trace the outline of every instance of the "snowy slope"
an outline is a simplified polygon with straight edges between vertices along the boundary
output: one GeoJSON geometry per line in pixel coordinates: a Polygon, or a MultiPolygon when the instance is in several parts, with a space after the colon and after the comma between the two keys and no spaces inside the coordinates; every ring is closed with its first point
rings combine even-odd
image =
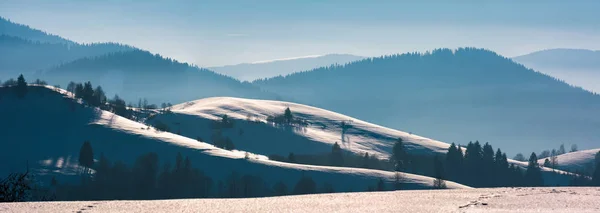
{"type": "Polygon", "coordinates": [[[137,201],[87,201],[65,202],[40,202],[0,203],[0,211],[29,213],[30,212],[174,212],[322,212],[326,213],[335,212],[426,212],[430,213],[437,212],[542,212],[546,213],[553,212],[559,213],[570,212],[600,212],[600,202],[596,202],[600,194],[600,190],[592,187],[562,187],[558,188],[496,188],[449,190],[433,190],[381,192],[349,193],[324,194],[259,198],[229,199],[192,199],[137,201]]]}
{"type": "Polygon", "coordinates": [[[171,114],[158,114],[148,121],[159,120],[170,125],[173,130],[179,131],[183,135],[193,138],[199,137],[206,139],[210,137],[211,132],[209,125],[211,121],[220,119],[223,114],[237,120],[229,136],[235,141],[244,141],[236,145],[245,149],[263,154],[287,154],[291,151],[302,154],[330,152],[332,144],[339,142],[343,149],[359,154],[368,153],[384,159],[389,158],[392,146],[398,138],[402,138],[406,143],[407,149],[412,153],[422,154],[445,153],[449,145],[445,143],[404,132],[376,125],[330,111],[305,105],[288,102],[222,97],[217,97],[197,100],[173,106],[171,114]],[[303,119],[309,123],[308,127],[283,129],[267,124],[266,117],[282,114],[288,106],[292,112],[294,117],[303,119]],[[342,141],[341,121],[351,121],[352,128],[347,131],[342,141]],[[240,128],[244,133],[239,135],[240,128]]]}
{"type": "MultiPolygon", "coordinates": [[[[270,161],[263,157],[251,154],[250,159],[244,159],[245,152],[223,150],[206,143],[178,135],[165,132],[158,132],[153,129],[148,129],[146,125],[126,119],[112,113],[84,106],[75,102],[67,96],[65,91],[47,87],[30,87],[27,96],[23,99],[18,99],[9,89],[0,87],[0,117],[3,121],[0,125],[0,163],[0,177],[9,172],[23,171],[27,163],[40,179],[55,174],[60,181],[76,180],[78,176],[73,176],[77,170],[77,160],[80,147],[86,139],[91,142],[96,158],[102,153],[113,162],[120,160],[131,165],[137,156],[150,152],[157,152],[162,165],[165,161],[173,161],[178,151],[190,158],[193,167],[197,167],[216,180],[220,180],[233,171],[244,174],[260,175],[269,185],[282,180],[286,185],[291,186],[303,175],[311,176],[318,184],[331,183],[337,191],[357,191],[366,190],[369,185],[374,185],[379,178],[389,181],[393,180],[394,174],[390,172],[362,169],[314,166],[293,164],[270,161]]],[[[431,187],[433,178],[409,174],[405,174],[405,187],[418,189],[431,187]]],[[[448,182],[449,188],[466,188],[461,185],[448,182]]]]}
{"type": "MultiPolygon", "coordinates": [[[[592,149],[588,150],[584,150],[562,154],[557,156],[558,166],[557,168],[561,170],[573,172],[582,171],[593,171],[595,157],[598,152],[600,152],[600,149],[592,149]]],[[[543,158],[538,161],[541,166],[547,158],[543,158]]]]}
{"type": "MultiPolygon", "coordinates": [[[[236,120],[233,129],[227,130],[224,134],[232,139],[236,147],[263,155],[278,154],[285,156],[291,152],[303,154],[311,154],[328,153],[335,142],[340,143],[342,149],[361,155],[367,152],[372,156],[376,156],[382,159],[388,159],[391,154],[393,145],[398,138],[402,138],[409,153],[416,155],[430,155],[446,153],[450,144],[370,123],[330,111],[305,105],[288,102],[222,97],[217,97],[198,100],[172,106],[172,113],[154,115],[148,122],[150,123],[160,121],[170,126],[171,131],[192,138],[199,138],[206,140],[210,138],[212,131],[209,126],[212,121],[221,119],[222,114],[236,120]],[[309,123],[308,127],[283,129],[267,123],[265,119],[269,116],[282,114],[288,106],[292,112],[293,116],[305,120],[309,123]],[[343,143],[340,125],[342,121],[351,121],[352,128],[346,131],[343,143]]],[[[554,185],[558,184],[563,185],[568,183],[569,177],[560,175],[550,174],[552,170],[544,168],[546,184],[554,185]]],[[[509,159],[509,163],[526,168],[526,163],[509,159]]]]}

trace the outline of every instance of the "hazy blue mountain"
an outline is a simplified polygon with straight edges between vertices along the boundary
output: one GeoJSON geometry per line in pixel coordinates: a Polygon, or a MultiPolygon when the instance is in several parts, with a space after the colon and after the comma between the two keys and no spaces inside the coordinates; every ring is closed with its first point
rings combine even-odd
{"type": "Polygon", "coordinates": [[[296,72],[337,64],[342,65],[352,61],[363,59],[365,57],[346,54],[329,54],[320,56],[284,59],[251,63],[247,63],[217,67],[209,67],[209,69],[222,74],[230,76],[243,81],[250,81],[258,79],[290,74],[296,72]]]}
{"type": "Polygon", "coordinates": [[[147,98],[150,103],[158,104],[164,102],[178,103],[207,97],[224,96],[274,99],[278,97],[270,93],[263,92],[257,87],[249,83],[244,83],[229,77],[215,73],[209,70],[196,67],[141,50],[134,50],[122,52],[116,52],[96,57],[78,59],[72,62],[64,64],[46,71],[42,74],[35,76],[46,80],[51,84],[58,84],[64,87],[71,81],[79,82],[90,81],[95,85],[101,85],[110,97],[115,93],[129,102],[136,103],[139,98],[147,98]]]}
{"type": "Polygon", "coordinates": [[[511,153],[535,151],[540,147],[557,146],[563,143],[577,143],[583,149],[595,147],[600,139],[597,128],[600,122],[600,97],[580,88],[576,88],[554,78],[534,71],[514,62],[491,51],[471,48],[462,48],[457,50],[441,49],[425,54],[411,53],[366,59],[341,66],[319,68],[282,77],[253,81],[258,85],[265,89],[287,97],[294,97],[295,101],[320,107],[393,128],[401,129],[443,141],[465,144],[472,140],[488,141],[511,153]]]}
{"type": "Polygon", "coordinates": [[[70,44],[75,43],[59,36],[50,34],[43,31],[31,28],[29,26],[12,22],[6,18],[0,17],[0,35],[7,35],[22,38],[26,40],[30,40],[36,42],[49,43],[70,44]]]}
{"type": "Polygon", "coordinates": [[[112,52],[131,50],[135,48],[129,46],[113,43],[101,43],[85,45],[74,43],[52,43],[27,40],[22,38],[6,35],[0,35],[0,79],[14,78],[19,74],[25,74],[27,77],[35,72],[75,60],[80,58],[87,57],[97,56],[112,52]]]}
{"type": "Polygon", "coordinates": [[[522,56],[514,57],[513,60],[533,69],[564,80],[570,84],[575,85],[600,94],[600,85],[597,83],[600,82],[600,51],[580,49],[549,49],[528,54],[522,56]]]}

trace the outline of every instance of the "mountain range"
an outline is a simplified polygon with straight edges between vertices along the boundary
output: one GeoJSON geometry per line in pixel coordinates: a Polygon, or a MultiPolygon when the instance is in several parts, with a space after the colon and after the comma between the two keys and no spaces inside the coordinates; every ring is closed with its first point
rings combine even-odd
{"type": "Polygon", "coordinates": [[[581,49],[549,49],[535,52],[513,58],[513,60],[535,70],[555,77],[561,79],[570,84],[581,87],[585,89],[596,93],[600,93],[600,87],[598,83],[600,80],[600,51],[581,49]]]}
{"type": "Polygon", "coordinates": [[[470,48],[462,48],[457,50],[441,49],[425,53],[410,53],[370,58],[344,65],[319,68],[313,70],[252,82],[268,91],[275,91],[283,96],[294,97],[296,102],[328,109],[364,120],[393,128],[400,129],[446,141],[462,144],[475,140],[488,141],[499,145],[510,153],[535,151],[544,146],[557,146],[565,141],[576,143],[585,148],[595,148],[600,138],[595,127],[600,123],[600,96],[579,88],[574,87],[554,78],[527,68],[489,50],[470,48]]]}
{"type": "Polygon", "coordinates": [[[234,65],[230,65],[218,67],[210,67],[206,68],[222,74],[230,76],[243,81],[252,81],[258,79],[290,74],[296,72],[308,70],[316,68],[329,66],[337,64],[341,65],[364,58],[365,57],[346,54],[329,54],[325,55],[320,55],[305,57],[283,59],[250,63],[245,63],[234,65]]]}

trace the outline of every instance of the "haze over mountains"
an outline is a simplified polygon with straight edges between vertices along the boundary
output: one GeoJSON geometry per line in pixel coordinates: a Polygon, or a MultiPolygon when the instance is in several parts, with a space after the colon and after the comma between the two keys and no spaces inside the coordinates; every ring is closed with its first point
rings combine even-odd
{"type": "Polygon", "coordinates": [[[325,67],[336,64],[342,65],[352,61],[363,59],[365,57],[346,54],[329,54],[325,55],[319,55],[303,57],[273,60],[239,64],[235,65],[230,65],[218,67],[210,67],[206,68],[222,74],[227,75],[243,81],[252,81],[257,79],[273,77],[281,75],[285,75],[301,71],[309,70],[320,67],[325,67]]]}
{"type": "Polygon", "coordinates": [[[261,91],[261,89],[249,83],[242,83],[230,77],[218,74],[206,69],[196,67],[141,50],[134,50],[123,52],[116,52],[92,58],[83,58],[49,69],[37,77],[44,79],[53,84],[67,85],[69,81],[82,82],[91,81],[104,86],[109,95],[118,94],[129,102],[136,102],[140,98],[145,98],[151,103],[157,104],[165,102],[178,103],[201,98],[219,96],[248,97],[270,99],[276,99],[278,95],[261,91]]]}
{"type": "Polygon", "coordinates": [[[324,108],[372,122],[449,142],[464,143],[474,140],[487,141],[497,144],[510,153],[535,151],[543,146],[556,146],[566,141],[576,143],[585,148],[595,148],[600,138],[595,127],[600,121],[600,97],[582,89],[573,87],[551,77],[536,72],[488,50],[468,48],[462,48],[457,50],[441,49],[426,54],[412,53],[371,58],[341,66],[324,68],[253,82],[262,88],[295,98],[297,102],[324,108]]]}
{"type": "Polygon", "coordinates": [[[79,44],[60,37],[1,18],[0,22],[2,26],[0,33],[0,80],[7,80],[22,74],[31,79],[42,79],[53,85],[60,85],[65,88],[70,81],[81,82],[90,81],[104,86],[108,96],[121,95],[128,103],[134,103],[143,98],[154,104],[171,102],[176,103],[205,97],[218,96],[251,97],[255,98],[278,99],[277,95],[270,93],[263,92],[255,86],[213,72],[129,46],[115,43],[79,44]]]}
{"type": "Polygon", "coordinates": [[[513,58],[513,60],[533,69],[555,77],[561,79],[570,84],[578,86],[596,93],[600,93],[600,86],[598,83],[600,80],[600,51],[581,49],[550,49],[535,52],[513,58]]]}

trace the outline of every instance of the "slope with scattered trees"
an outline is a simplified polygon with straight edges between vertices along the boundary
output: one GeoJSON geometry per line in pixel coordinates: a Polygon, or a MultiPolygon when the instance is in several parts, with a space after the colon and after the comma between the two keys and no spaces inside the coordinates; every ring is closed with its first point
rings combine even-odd
{"type": "Polygon", "coordinates": [[[543,146],[557,146],[565,141],[575,141],[583,149],[592,148],[600,139],[595,126],[600,120],[600,96],[591,93],[580,88],[576,88],[558,80],[527,68],[491,51],[471,48],[461,48],[456,50],[440,49],[425,53],[410,53],[370,58],[340,66],[325,67],[280,77],[253,81],[261,88],[294,98],[294,101],[327,109],[386,126],[401,129],[445,141],[468,141],[474,138],[493,142],[505,148],[506,152],[515,154],[519,151],[532,152],[543,146]]]}

